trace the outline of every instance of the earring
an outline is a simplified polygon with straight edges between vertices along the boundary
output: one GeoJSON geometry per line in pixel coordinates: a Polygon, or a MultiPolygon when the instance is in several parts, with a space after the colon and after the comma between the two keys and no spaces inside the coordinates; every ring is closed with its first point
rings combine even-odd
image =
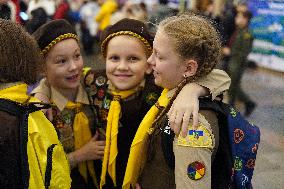
{"type": "Polygon", "coordinates": [[[185,75],[184,73],[183,76],[186,80],[187,76],[186,73],[185,75]]]}

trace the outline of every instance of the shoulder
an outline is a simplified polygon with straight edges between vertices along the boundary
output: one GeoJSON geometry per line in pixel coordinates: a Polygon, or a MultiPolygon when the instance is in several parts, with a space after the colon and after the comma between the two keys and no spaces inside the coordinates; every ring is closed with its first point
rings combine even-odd
{"type": "Polygon", "coordinates": [[[218,120],[215,112],[210,110],[200,110],[199,117],[199,124],[197,130],[193,129],[192,124],[189,124],[188,129],[187,135],[184,139],[181,135],[177,139],[177,145],[180,146],[184,146],[196,148],[207,148],[211,150],[213,150],[213,149],[215,145],[215,134],[216,134],[215,130],[217,129],[218,125],[218,120]]]}

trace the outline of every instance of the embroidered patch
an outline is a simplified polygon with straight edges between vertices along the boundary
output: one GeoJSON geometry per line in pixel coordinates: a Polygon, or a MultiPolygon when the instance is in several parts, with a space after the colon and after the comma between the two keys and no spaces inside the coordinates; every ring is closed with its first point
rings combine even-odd
{"type": "Polygon", "coordinates": [[[102,99],[105,95],[105,91],[103,89],[99,89],[97,93],[97,97],[100,99],[102,99]]]}
{"type": "Polygon", "coordinates": [[[196,162],[193,162],[188,165],[187,172],[188,177],[193,180],[198,180],[202,178],[203,176],[204,178],[205,172],[205,165],[202,163],[198,161],[194,161],[196,162]]]}
{"type": "Polygon", "coordinates": [[[253,169],[255,166],[255,159],[249,159],[247,162],[246,167],[251,168],[249,169],[253,169]]]}
{"type": "Polygon", "coordinates": [[[97,86],[101,86],[105,84],[107,80],[104,76],[100,76],[96,78],[95,82],[97,86]]]}
{"type": "Polygon", "coordinates": [[[103,101],[103,108],[105,109],[109,109],[110,108],[111,100],[105,97],[103,101]]]}
{"type": "Polygon", "coordinates": [[[238,158],[240,157],[235,157],[234,165],[234,169],[237,171],[241,170],[243,166],[242,159],[238,158]]]}
{"type": "Polygon", "coordinates": [[[208,148],[213,149],[213,137],[212,135],[206,127],[202,124],[200,124],[198,128],[198,130],[194,130],[190,129],[189,128],[188,135],[184,138],[181,136],[178,137],[178,141],[177,144],[181,146],[200,147],[204,147],[208,148]]]}
{"type": "Polygon", "coordinates": [[[234,132],[234,140],[237,145],[239,143],[243,140],[244,136],[244,132],[240,129],[235,129],[234,132]]]}
{"type": "Polygon", "coordinates": [[[146,103],[150,105],[153,105],[157,100],[159,96],[157,95],[159,94],[153,93],[149,93],[146,97],[146,103]]]}

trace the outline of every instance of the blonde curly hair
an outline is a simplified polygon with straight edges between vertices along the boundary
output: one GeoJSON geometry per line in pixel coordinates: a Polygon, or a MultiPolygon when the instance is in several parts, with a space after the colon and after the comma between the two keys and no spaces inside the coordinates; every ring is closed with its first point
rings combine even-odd
{"type": "Polygon", "coordinates": [[[161,21],[158,27],[158,30],[162,30],[172,40],[175,49],[182,59],[194,59],[198,64],[198,68],[197,73],[189,80],[194,80],[210,73],[215,66],[220,60],[221,54],[221,43],[219,35],[214,26],[209,20],[201,16],[187,13],[176,16],[173,16],[161,21]]]}
{"type": "Polygon", "coordinates": [[[1,54],[0,59],[0,82],[17,82],[21,81],[29,84],[36,83],[37,75],[42,68],[42,58],[40,54],[40,50],[36,42],[33,37],[26,32],[21,26],[8,20],[0,19],[0,50],[1,54]]]}

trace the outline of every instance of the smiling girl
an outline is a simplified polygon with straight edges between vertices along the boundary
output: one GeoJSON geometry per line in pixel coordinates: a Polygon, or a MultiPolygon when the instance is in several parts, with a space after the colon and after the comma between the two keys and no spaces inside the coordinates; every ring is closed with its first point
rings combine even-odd
{"type": "Polygon", "coordinates": [[[47,23],[39,28],[33,35],[37,41],[45,60],[45,78],[41,81],[39,85],[33,92],[37,98],[42,99],[42,97],[50,97],[46,101],[52,103],[52,122],[56,129],[59,139],[63,145],[64,149],[68,156],[69,162],[72,169],[71,173],[72,183],[71,188],[79,188],[81,189],[98,187],[98,183],[94,168],[94,164],[93,160],[100,159],[103,157],[105,142],[99,141],[94,126],[94,114],[91,108],[87,94],[81,82],[82,70],[84,66],[77,35],[72,26],[66,20],[56,20],[47,23]],[[48,89],[48,94],[45,90],[48,89]]]}

